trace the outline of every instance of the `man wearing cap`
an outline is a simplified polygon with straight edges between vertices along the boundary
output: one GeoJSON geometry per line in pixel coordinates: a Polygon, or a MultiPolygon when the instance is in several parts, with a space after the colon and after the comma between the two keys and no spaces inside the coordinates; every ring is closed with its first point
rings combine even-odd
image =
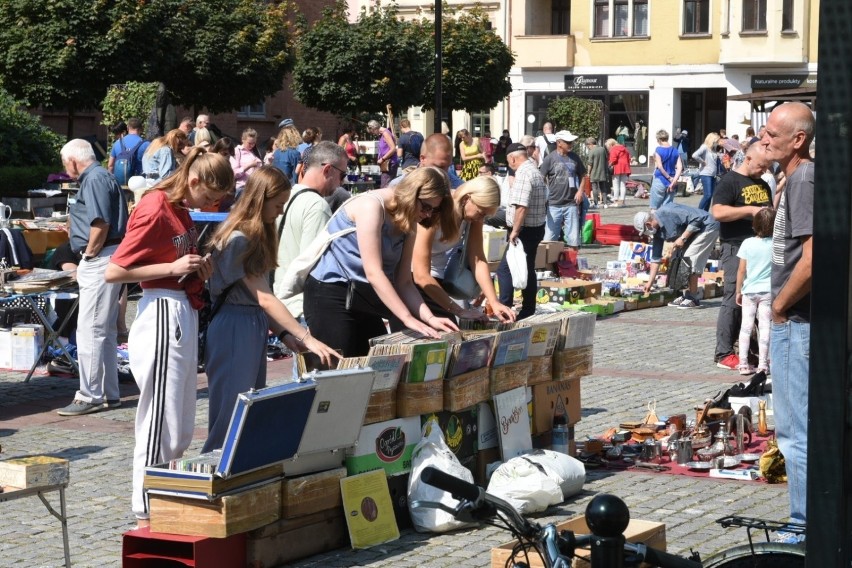
{"type": "MultiPolygon", "coordinates": [[[[522,308],[518,315],[518,320],[531,316],[535,313],[537,282],[535,276],[535,258],[538,245],[543,239],[545,230],[547,189],[544,179],[533,161],[529,159],[526,147],[519,143],[512,143],[507,149],[507,160],[509,168],[515,170],[515,179],[509,191],[506,221],[510,231],[508,238],[510,243],[521,243],[526,256],[527,272],[527,285],[522,291],[522,308]]],[[[512,305],[513,292],[512,277],[505,254],[497,271],[499,287],[499,299],[501,303],[508,306],[512,305]]]]}
{"type": "Polygon", "coordinates": [[[579,190],[581,180],[585,174],[585,166],[577,154],[572,151],[573,143],[578,137],[569,131],[559,131],[555,135],[557,147],[555,152],[548,154],[543,160],[539,170],[547,185],[547,208],[545,240],[552,241],[560,240],[560,234],[567,246],[576,250],[580,245],[580,214],[584,196],[583,192],[579,190]]]}
{"type": "Polygon", "coordinates": [[[688,289],[683,295],[672,302],[668,306],[687,309],[700,307],[700,303],[696,296],[698,277],[702,274],[708,258],[716,243],[719,233],[719,223],[707,212],[700,209],[675,203],[669,203],[652,212],[637,212],[634,217],[634,226],[639,233],[653,238],[648,282],[643,289],[646,294],[650,291],[656,277],[662,257],[664,241],[673,242],[676,249],[685,248],[683,257],[691,262],[692,266],[688,282],[688,289]]]}

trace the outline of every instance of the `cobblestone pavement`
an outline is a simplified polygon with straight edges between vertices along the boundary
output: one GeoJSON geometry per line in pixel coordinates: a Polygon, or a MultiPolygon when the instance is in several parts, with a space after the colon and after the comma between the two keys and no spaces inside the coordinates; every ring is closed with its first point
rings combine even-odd
{"type": "MultiPolygon", "coordinates": [[[[120,566],[121,534],[135,525],[130,514],[131,455],[137,390],[134,385],[122,384],[122,408],[77,418],[61,418],[54,412],[72,400],[77,380],[38,376],[23,384],[24,373],[7,372],[0,374],[0,441],[4,457],[25,454],[53,454],[71,460],[71,483],[67,491],[71,553],[74,567],[120,566]]],[[[596,326],[594,372],[582,380],[582,419],[575,428],[578,439],[600,433],[622,421],[642,419],[649,401],[657,400],[657,414],[691,413],[694,405],[740,377],[717,367],[712,362],[718,299],[713,299],[698,311],[660,308],[630,312],[599,320],[596,326]]],[[[541,519],[562,519],[582,513],[591,496],[607,491],[625,499],[634,518],[666,522],[669,552],[684,553],[694,548],[704,555],[746,541],[743,530],[723,530],[713,520],[727,514],[742,514],[780,520],[787,517],[786,486],[646,473],[589,470],[583,493],[550,510],[541,519]]],[[[309,558],[295,565],[305,567],[372,566],[376,567],[435,566],[490,566],[490,547],[511,540],[507,533],[490,527],[431,537],[406,530],[398,541],[364,551],[339,550],[309,558]]],[[[0,504],[0,566],[53,567],[62,565],[61,534],[59,524],[35,498],[0,504]]],[[[206,434],[206,376],[198,376],[197,430],[190,453],[199,449],[206,434]]],[[[648,203],[629,199],[627,207],[600,211],[605,222],[629,222],[633,214],[648,203]]],[[[615,247],[590,246],[582,251],[594,266],[615,258],[615,247]]],[[[278,383],[290,374],[289,361],[270,364],[270,383],[278,383]]],[[[697,196],[682,200],[695,206],[697,196]]],[[[58,507],[56,493],[50,500],[58,507]]]]}

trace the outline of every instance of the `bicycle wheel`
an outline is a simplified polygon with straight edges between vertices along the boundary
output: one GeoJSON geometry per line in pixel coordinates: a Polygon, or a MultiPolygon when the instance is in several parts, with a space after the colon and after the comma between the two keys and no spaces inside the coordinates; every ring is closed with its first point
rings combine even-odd
{"type": "Polygon", "coordinates": [[[703,568],[805,568],[805,549],[803,545],[780,543],[761,542],[755,544],[753,548],[747,545],[735,547],[721,552],[703,562],[703,568]]]}

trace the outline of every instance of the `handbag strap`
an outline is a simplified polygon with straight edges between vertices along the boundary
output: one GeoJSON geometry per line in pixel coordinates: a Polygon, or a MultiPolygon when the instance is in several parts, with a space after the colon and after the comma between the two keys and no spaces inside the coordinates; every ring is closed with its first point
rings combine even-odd
{"type": "Polygon", "coordinates": [[[289,210],[292,204],[297,198],[303,194],[309,193],[313,193],[320,196],[319,192],[311,188],[304,188],[296,193],[288,202],[287,206],[283,213],[281,222],[279,224],[277,233],[279,242],[281,238],[286,221],[289,210]]]}
{"type": "Polygon", "coordinates": [[[465,221],[463,222],[462,239],[462,258],[463,262],[462,266],[469,268],[468,264],[467,255],[469,238],[469,232],[471,226],[469,222],[465,221]]]}
{"type": "Polygon", "coordinates": [[[227,297],[231,290],[239,281],[239,279],[226,287],[222,292],[217,298],[212,307],[208,320],[208,322],[212,320],[224,304],[227,297]]]}

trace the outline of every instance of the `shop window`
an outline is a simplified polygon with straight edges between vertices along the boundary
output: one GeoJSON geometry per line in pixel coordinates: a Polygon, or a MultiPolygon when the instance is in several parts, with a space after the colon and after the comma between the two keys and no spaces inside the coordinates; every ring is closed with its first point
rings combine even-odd
{"type": "Polygon", "coordinates": [[[485,135],[485,133],[491,133],[490,118],[490,111],[482,111],[478,113],[471,113],[471,131],[474,137],[481,137],[485,135]]]}
{"type": "Polygon", "coordinates": [[[594,0],[594,37],[602,38],[609,37],[621,37],[648,36],[648,0],[594,0]]]}
{"type": "Polygon", "coordinates": [[[260,103],[252,105],[248,105],[241,107],[237,114],[238,117],[251,118],[266,118],[265,103],[260,103]]]}
{"type": "Polygon", "coordinates": [[[551,35],[570,35],[570,0],[552,0],[551,9],[551,35]]]}
{"type": "Polygon", "coordinates": [[[684,0],[683,7],[683,12],[684,16],[683,23],[683,35],[694,34],[706,34],[710,33],[709,22],[709,9],[710,0],[684,0]]]}
{"type": "Polygon", "coordinates": [[[783,0],[782,9],[782,32],[791,32],[795,31],[794,20],[793,22],[794,14],[793,0],[783,0]]]}
{"type": "Polygon", "coordinates": [[[743,0],[743,9],[742,32],[766,32],[766,0],[743,0]]]}

